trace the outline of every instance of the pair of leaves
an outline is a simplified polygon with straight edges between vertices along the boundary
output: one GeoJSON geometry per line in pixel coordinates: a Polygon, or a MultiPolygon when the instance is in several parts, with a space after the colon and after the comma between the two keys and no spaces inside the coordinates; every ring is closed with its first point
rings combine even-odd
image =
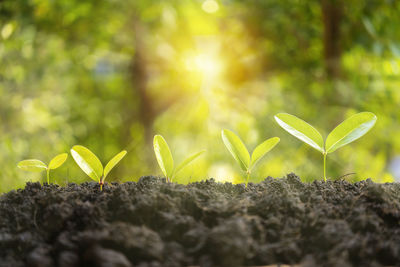
{"type": "Polygon", "coordinates": [[[67,153],[63,153],[54,157],[50,162],[48,166],[46,164],[39,160],[35,159],[31,159],[20,161],[17,166],[21,169],[26,171],[37,172],[41,172],[45,170],[50,170],[59,168],[67,159],[68,158],[68,154],[67,153]]]}
{"type": "Polygon", "coordinates": [[[372,112],[361,112],[350,117],[337,126],[328,136],[325,142],[324,141],[321,134],[312,126],[306,122],[296,117],[296,116],[285,113],[276,114],[275,119],[280,126],[294,136],[324,154],[331,153],[344,146],[358,139],[364,135],[373,127],[376,122],[377,118],[372,112]]]}
{"type": "Polygon", "coordinates": [[[160,168],[167,179],[172,181],[173,177],[177,173],[203,153],[206,151],[204,150],[194,154],[186,159],[174,169],[174,161],[169,147],[167,143],[164,138],[160,135],[155,135],[153,142],[154,151],[160,168]]]}
{"type": "Polygon", "coordinates": [[[80,145],[77,145],[71,148],[71,154],[75,161],[82,170],[92,179],[99,182],[99,183],[103,182],[109,173],[122,159],[127,153],[127,151],[123,150],[112,158],[106,165],[104,169],[102,163],[95,154],[85,147],[80,145]]]}
{"type": "Polygon", "coordinates": [[[50,162],[48,166],[44,163],[41,161],[36,159],[32,159],[24,160],[18,163],[17,167],[23,170],[34,172],[41,172],[45,170],[47,171],[47,181],[48,185],[50,183],[50,179],[49,174],[50,174],[50,170],[59,168],[67,159],[68,158],[68,154],[67,153],[63,153],[54,157],[50,162]]]}
{"type": "Polygon", "coordinates": [[[278,137],[274,137],[267,140],[262,143],[255,148],[250,158],[250,155],[246,147],[240,138],[235,134],[231,131],[224,129],[221,133],[222,139],[225,145],[234,158],[239,164],[242,170],[249,173],[252,169],[259,161],[262,157],[275,147],[280,140],[278,137]]]}

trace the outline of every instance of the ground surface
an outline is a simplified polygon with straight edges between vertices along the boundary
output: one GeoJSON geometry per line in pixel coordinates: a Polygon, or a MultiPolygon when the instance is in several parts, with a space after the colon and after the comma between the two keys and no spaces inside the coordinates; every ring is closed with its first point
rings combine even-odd
{"type": "Polygon", "coordinates": [[[244,266],[283,263],[288,264],[301,263],[305,266],[363,266],[400,265],[400,184],[378,185],[368,180],[354,184],[343,181],[303,183],[292,173],[287,178],[279,179],[268,178],[260,184],[250,184],[246,190],[243,185],[221,184],[209,181],[187,185],[167,184],[163,180],[152,177],[144,177],[138,182],[106,185],[101,193],[96,183],[72,184],[66,187],[28,183],[25,189],[7,193],[0,197],[0,266],[187,266],[191,265],[212,266],[244,266]]]}

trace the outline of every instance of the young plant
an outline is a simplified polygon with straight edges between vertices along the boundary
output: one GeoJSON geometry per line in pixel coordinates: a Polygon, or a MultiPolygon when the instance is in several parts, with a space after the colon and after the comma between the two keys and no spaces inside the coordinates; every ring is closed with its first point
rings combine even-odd
{"type": "Polygon", "coordinates": [[[335,151],[339,148],[344,146],[356,140],[365,134],[373,127],[376,122],[377,118],[372,112],[362,112],[352,116],[344,121],[332,130],[324,142],[321,134],[312,126],[306,122],[296,117],[296,116],[285,113],[280,113],[275,116],[275,119],[280,126],[294,136],[309,145],[323,154],[324,174],[324,181],[326,181],[326,160],[327,154],[335,151]]]}
{"type": "Polygon", "coordinates": [[[127,153],[127,151],[123,150],[116,155],[108,162],[104,169],[101,162],[95,154],[85,147],[80,145],[72,146],[71,154],[78,166],[92,179],[98,182],[100,186],[101,191],[104,184],[104,181],[110,172],[124,157],[127,153]]]}
{"type": "Polygon", "coordinates": [[[50,181],[50,170],[53,170],[59,168],[65,162],[68,157],[68,153],[63,153],[54,157],[50,162],[48,166],[46,164],[39,160],[35,159],[31,159],[20,161],[17,166],[19,168],[26,171],[35,172],[41,172],[45,170],[46,170],[47,174],[47,182],[49,185],[50,181]]]}
{"type": "Polygon", "coordinates": [[[174,169],[174,163],[173,158],[168,145],[164,138],[160,135],[155,135],[153,142],[154,151],[159,165],[168,182],[172,182],[175,175],[186,166],[200,155],[206,151],[204,150],[194,154],[186,159],[174,169]]]}
{"type": "Polygon", "coordinates": [[[246,147],[240,138],[231,131],[224,129],[221,133],[223,141],[228,150],[234,158],[239,164],[242,170],[245,171],[247,176],[245,185],[247,188],[249,178],[252,170],[262,157],[275,147],[279,142],[281,138],[275,137],[271,138],[258,145],[254,150],[251,157],[246,147]]]}

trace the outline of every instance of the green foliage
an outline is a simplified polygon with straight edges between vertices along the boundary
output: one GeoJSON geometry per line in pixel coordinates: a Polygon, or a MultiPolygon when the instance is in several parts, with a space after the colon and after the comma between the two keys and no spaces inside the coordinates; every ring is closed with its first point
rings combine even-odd
{"type": "Polygon", "coordinates": [[[74,145],[71,150],[71,154],[78,166],[92,179],[99,182],[101,191],[105,180],[110,171],[118,164],[127,153],[128,152],[124,150],[117,154],[107,163],[105,168],[103,170],[103,165],[96,155],[87,148],[83,146],[79,145],[74,145]]]}
{"type": "Polygon", "coordinates": [[[358,139],[368,132],[376,123],[377,118],[372,112],[361,112],[350,117],[337,126],[328,136],[325,143],[324,142],[321,134],[312,126],[306,122],[296,117],[296,116],[285,113],[280,113],[275,116],[275,119],[280,126],[294,136],[322,153],[324,157],[324,179],[326,182],[326,155],[335,151],[339,148],[344,146],[358,139]]]}
{"type": "MultiPolygon", "coordinates": [[[[400,152],[400,114],[398,109],[400,101],[400,34],[400,1],[320,1],[238,0],[216,1],[220,8],[216,13],[207,13],[202,8],[203,0],[176,1],[172,0],[81,1],[73,0],[47,1],[2,0],[0,6],[0,119],[0,171],[1,193],[24,186],[27,174],[12,166],[34,151],[40,160],[55,151],[69,151],[71,144],[86,144],[101,159],[112,158],[122,146],[129,148],[130,156],[124,159],[135,179],[155,171],[151,146],[155,133],[161,132],[174,137],[168,142],[178,143],[173,154],[183,155],[192,142],[205,145],[207,156],[195,170],[183,169],[179,178],[190,176],[191,181],[199,181],[208,175],[225,177],[232,182],[242,182],[242,172],[234,172],[234,166],[222,164],[226,151],[217,148],[220,144],[220,128],[240,129],[239,135],[255,143],[261,143],[259,136],[278,136],[280,130],[269,116],[282,110],[313,119],[313,124],[325,129],[338,124],[338,118],[346,118],[358,110],[369,110],[380,118],[373,135],[365,135],[365,142],[356,142],[333,154],[327,170],[331,177],[338,177],[357,168],[357,175],[350,178],[355,182],[370,176],[376,182],[392,182],[396,174],[390,167],[400,152]],[[337,76],[331,74],[330,68],[337,70],[337,76]],[[352,157],[353,150],[357,150],[357,157],[352,157]]],[[[294,170],[304,181],[313,181],[316,173],[323,173],[322,164],[312,164],[321,156],[305,146],[293,148],[296,138],[279,143],[279,152],[269,159],[269,164],[258,166],[253,171],[254,181],[268,175],[280,177],[294,170]]],[[[58,182],[82,182],[84,178],[79,168],[70,168],[58,182]]],[[[175,182],[190,182],[176,177],[175,182]]],[[[122,180],[134,179],[126,175],[122,180]]],[[[201,147],[192,148],[197,152],[201,147]]]]}
{"type": "Polygon", "coordinates": [[[31,159],[20,161],[17,166],[21,169],[26,171],[35,172],[41,172],[45,170],[47,171],[47,182],[49,185],[50,181],[50,170],[53,170],[58,168],[64,164],[68,157],[68,153],[63,153],[54,157],[50,162],[48,166],[46,164],[39,160],[35,159],[31,159]]]}
{"type": "Polygon", "coordinates": [[[377,120],[377,118],[373,113],[369,112],[363,112],[354,115],[347,119],[336,127],[333,131],[331,131],[326,140],[325,149],[326,153],[331,153],[339,148],[344,146],[358,139],[368,132],[375,124],[377,120]]]}
{"type": "Polygon", "coordinates": [[[277,136],[266,140],[255,148],[250,158],[250,155],[246,147],[240,138],[235,134],[231,131],[224,129],[221,133],[222,139],[224,143],[228,150],[234,158],[238,163],[242,170],[246,172],[247,176],[246,183],[246,188],[247,186],[249,177],[253,168],[259,161],[263,157],[278,144],[280,140],[277,136]]]}
{"type": "Polygon", "coordinates": [[[124,158],[127,153],[127,151],[123,150],[113,157],[106,165],[104,169],[104,179],[105,179],[111,170],[124,158]]]}
{"type": "Polygon", "coordinates": [[[164,138],[160,135],[155,135],[153,141],[153,145],[156,158],[159,165],[168,182],[172,182],[176,174],[191,162],[201,155],[206,150],[203,150],[190,156],[181,163],[174,169],[174,163],[172,155],[168,145],[164,138]]]}

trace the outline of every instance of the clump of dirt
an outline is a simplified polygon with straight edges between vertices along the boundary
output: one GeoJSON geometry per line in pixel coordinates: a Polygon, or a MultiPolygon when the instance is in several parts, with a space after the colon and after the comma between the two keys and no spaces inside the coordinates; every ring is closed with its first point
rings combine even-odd
{"type": "Polygon", "coordinates": [[[213,180],[185,185],[171,184],[155,177],[142,177],[138,183],[108,184],[101,193],[96,183],[70,184],[65,187],[35,183],[27,183],[25,189],[10,192],[0,196],[0,266],[153,266],[245,266],[275,264],[302,264],[306,266],[369,266],[400,265],[400,184],[376,184],[368,180],[353,184],[345,181],[302,183],[296,175],[290,173],[287,177],[280,179],[267,178],[259,184],[239,185],[217,183],[213,180]]]}

